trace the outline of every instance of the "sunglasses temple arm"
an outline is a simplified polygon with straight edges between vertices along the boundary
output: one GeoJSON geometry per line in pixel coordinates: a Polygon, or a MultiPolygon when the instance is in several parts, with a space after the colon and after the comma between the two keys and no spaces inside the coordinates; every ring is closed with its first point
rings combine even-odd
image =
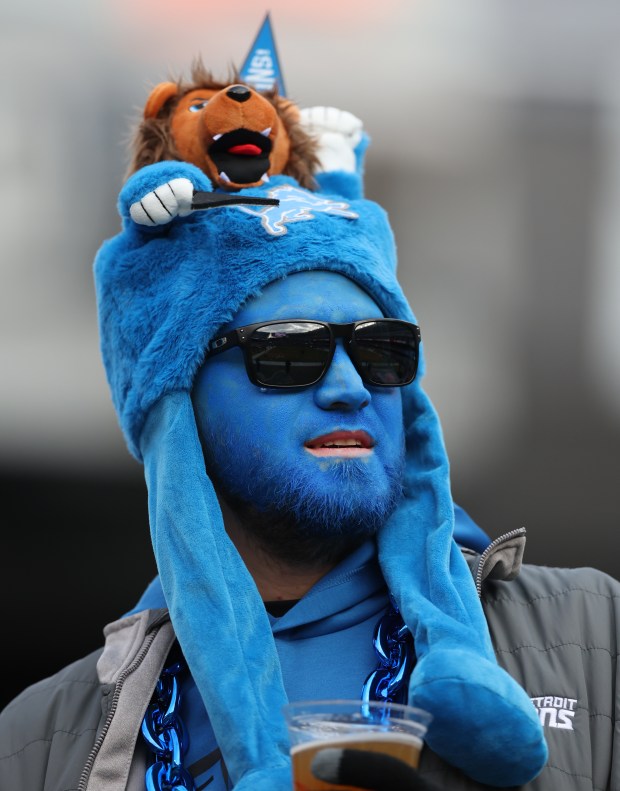
{"type": "Polygon", "coordinates": [[[206,355],[206,358],[209,358],[227,350],[239,344],[237,331],[233,329],[233,331],[222,336],[215,338],[209,342],[206,355]]]}

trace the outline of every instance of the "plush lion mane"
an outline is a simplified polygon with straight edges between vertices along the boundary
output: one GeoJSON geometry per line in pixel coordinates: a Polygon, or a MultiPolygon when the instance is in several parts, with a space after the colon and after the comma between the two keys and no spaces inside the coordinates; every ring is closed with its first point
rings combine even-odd
{"type": "MultiPolygon", "coordinates": [[[[191,90],[200,89],[221,90],[232,84],[246,84],[240,78],[236,69],[231,69],[229,81],[223,82],[216,80],[210,71],[205,68],[201,59],[197,58],[192,64],[191,81],[187,82],[180,78],[175,79],[178,89],[177,95],[165,103],[156,118],[143,119],[134,130],[130,144],[130,163],[126,177],[147,165],[166,160],[182,160],[174,144],[170,130],[170,121],[173,111],[181,97],[191,90]]],[[[292,177],[303,187],[313,190],[316,186],[313,175],[318,166],[316,141],[304,130],[298,120],[298,110],[291,101],[278,95],[277,90],[260,93],[273,104],[288,134],[290,141],[290,152],[289,159],[283,173],[292,177]]]]}

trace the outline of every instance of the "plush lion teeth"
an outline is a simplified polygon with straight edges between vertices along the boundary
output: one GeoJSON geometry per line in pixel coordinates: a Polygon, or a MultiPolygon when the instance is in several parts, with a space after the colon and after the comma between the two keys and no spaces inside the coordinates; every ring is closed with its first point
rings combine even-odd
{"type": "Polygon", "coordinates": [[[271,132],[271,127],[266,127],[268,128],[264,129],[261,133],[263,136],[268,137],[271,132]]]}
{"type": "Polygon", "coordinates": [[[223,135],[222,133],[218,134],[214,134],[212,139],[215,141],[219,140],[223,135]]]}
{"type": "Polygon", "coordinates": [[[219,176],[221,180],[226,182],[230,182],[231,180],[224,171],[221,171],[219,175],[219,176]]]}
{"type": "Polygon", "coordinates": [[[269,183],[270,180],[268,175],[267,172],[261,177],[262,182],[269,183]]]}

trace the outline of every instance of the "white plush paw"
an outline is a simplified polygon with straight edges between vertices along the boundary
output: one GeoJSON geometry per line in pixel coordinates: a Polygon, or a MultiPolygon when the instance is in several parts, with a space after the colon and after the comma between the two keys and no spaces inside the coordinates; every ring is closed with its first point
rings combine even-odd
{"type": "Polygon", "coordinates": [[[317,106],[300,110],[300,121],[305,130],[318,141],[318,149],[317,153],[322,171],[327,172],[342,170],[349,172],[356,172],[356,162],[354,150],[362,138],[363,122],[352,113],[332,107],[317,106]]]}
{"type": "Polygon", "coordinates": [[[141,200],[134,203],[130,206],[130,215],[133,221],[140,225],[151,226],[165,225],[177,216],[184,217],[191,213],[191,207],[194,190],[192,182],[186,178],[177,178],[159,186],[154,190],[143,196],[141,200]]]}

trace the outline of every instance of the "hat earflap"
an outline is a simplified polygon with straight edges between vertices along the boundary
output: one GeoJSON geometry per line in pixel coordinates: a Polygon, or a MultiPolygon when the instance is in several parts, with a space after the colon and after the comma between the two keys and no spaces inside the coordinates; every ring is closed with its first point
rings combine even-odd
{"type": "Polygon", "coordinates": [[[386,581],[413,636],[417,662],[410,679],[409,703],[429,711],[434,716],[425,740],[437,754],[476,781],[500,787],[517,786],[529,781],[541,771],[547,759],[547,747],[535,708],[524,690],[496,662],[487,625],[471,572],[453,538],[454,510],[449,481],[449,468],[438,417],[423,389],[416,382],[403,392],[406,434],[406,465],[404,499],[396,511],[379,532],[379,559],[386,581]]]}
{"type": "Polygon", "coordinates": [[[224,528],[220,506],[205,469],[190,394],[183,390],[165,395],[150,411],[142,436],[141,447],[149,493],[149,508],[152,542],[163,589],[177,637],[209,715],[215,736],[237,791],[290,791],[290,771],[288,739],[281,708],[287,703],[277,651],[266,611],[253,581],[224,528]]]}

